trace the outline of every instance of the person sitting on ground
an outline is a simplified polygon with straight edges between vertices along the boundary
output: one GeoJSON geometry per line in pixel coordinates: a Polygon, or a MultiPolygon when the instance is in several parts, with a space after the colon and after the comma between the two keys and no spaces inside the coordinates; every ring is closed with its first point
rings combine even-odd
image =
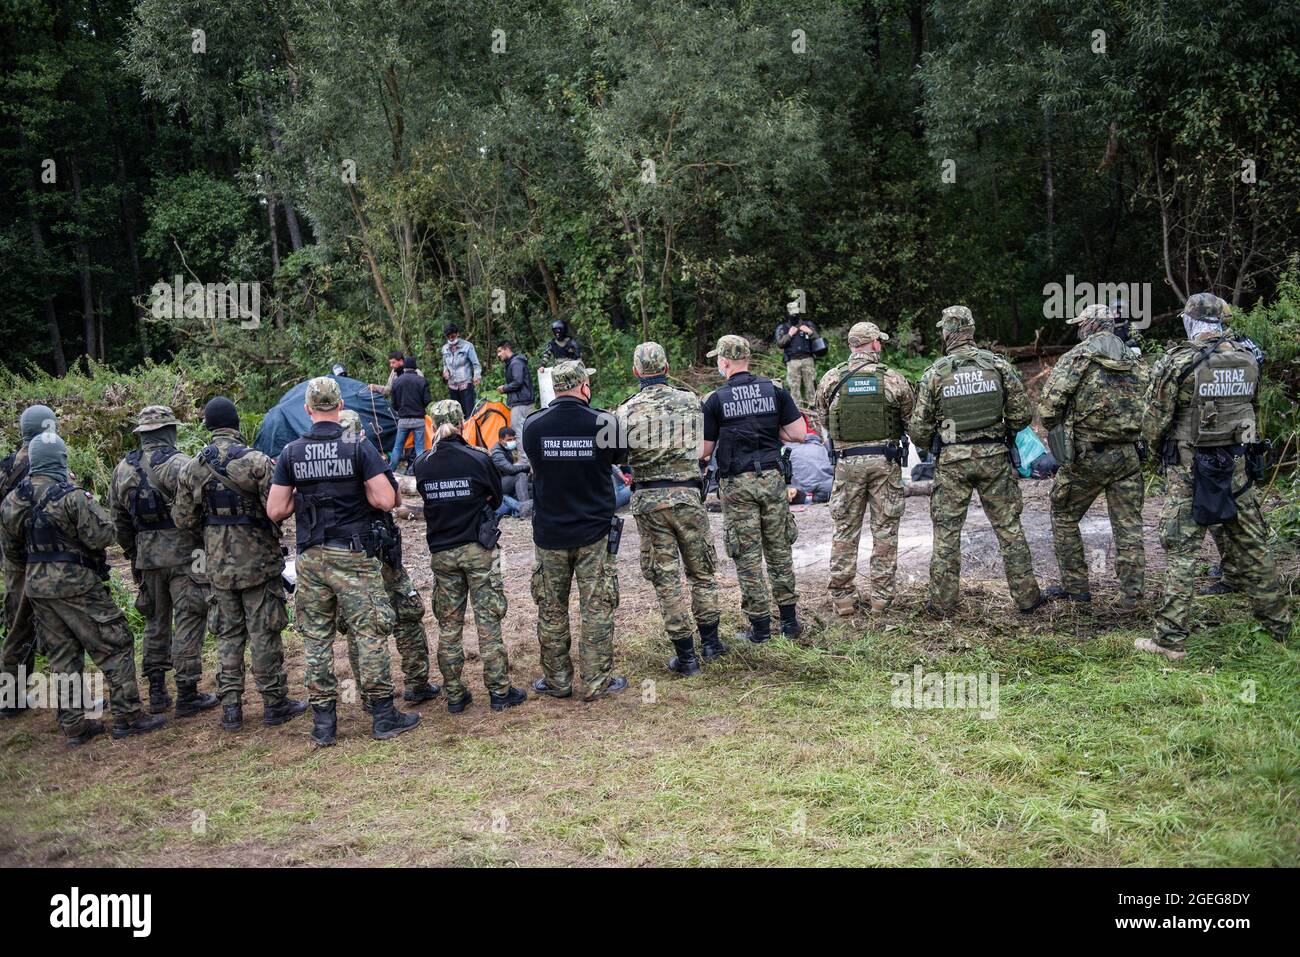
{"type": "Polygon", "coordinates": [[[829,502],[834,476],[834,470],[830,462],[829,454],[819,433],[809,429],[801,443],[785,443],[789,449],[793,474],[792,485],[805,495],[807,499],[815,503],[829,502]]]}
{"type": "Polygon", "coordinates": [[[491,451],[491,459],[501,477],[503,493],[503,504],[498,510],[498,515],[510,515],[514,517],[527,517],[531,512],[530,464],[522,459],[518,447],[517,433],[514,428],[506,427],[499,431],[498,441],[491,451]]]}

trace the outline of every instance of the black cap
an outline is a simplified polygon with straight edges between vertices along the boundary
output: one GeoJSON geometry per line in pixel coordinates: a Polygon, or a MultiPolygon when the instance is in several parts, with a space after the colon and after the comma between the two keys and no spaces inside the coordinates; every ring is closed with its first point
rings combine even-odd
{"type": "Polygon", "coordinates": [[[222,428],[238,430],[240,426],[237,410],[233,402],[227,398],[218,396],[209,401],[204,408],[204,425],[210,432],[222,428]]]}

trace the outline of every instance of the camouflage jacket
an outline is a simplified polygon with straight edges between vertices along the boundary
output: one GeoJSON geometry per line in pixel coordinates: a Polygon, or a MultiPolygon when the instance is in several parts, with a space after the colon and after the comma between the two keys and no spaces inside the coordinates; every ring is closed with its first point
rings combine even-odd
{"type": "MultiPolygon", "coordinates": [[[[26,566],[25,592],[31,598],[73,598],[103,585],[94,571],[80,564],[62,561],[26,563],[25,519],[35,503],[22,499],[15,490],[7,496],[0,508],[0,543],[10,567],[26,566]]],[[[109,513],[87,491],[77,488],[46,507],[45,513],[67,538],[79,544],[88,552],[101,553],[114,542],[114,527],[109,513]]],[[[39,474],[31,479],[35,500],[39,501],[56,480],[39,474]]]]}
{"type": "MultiPolygon", "coordinates": [[[[23,442],[14,452],[0,460],[0,503],[4,500],[8,495],[26,475],[28,458],[27,443],[23,442]]],[[[6,553],[0,546],[0,559],[6,553]]]]}
{"type": "MultiPolygon", "coordinates": [[[[181,469],[175,498],[172,507],[172,517],[178,527],[203,531],[203,567],[213,587],[230,590],[254,587],[282,573],[284,567],[278,526],[274,531],[247,524],[205,525],[206,507],[204,488],[210,482],[218,482],[211,469],[200,457],[195,457],[181,469]]],[[[230,463],[227,470],[232,481],[240,490],[259,502],[264,511],[274,469],[273,461],[263,453],[251,449],[230,463]]],[[[247,445],[242,435],[234,429],[217,429],[212,434],[212,443],[224,454],[231,445],[247,445]]]]}
{"type": "Polygon", "coordinates": [[[961,461],[1008,454],[1006,447],[999,444],[961,444],[973,439],[1002,439],[1009,433],[1014,435],[1032,422],[1032,407],[1024,385],[1011,363],[1003,357],[971,345],[961,345],[948,354],[961,359],[982,355],[985,360],[992,362],[1001,376],[1004,393],[1003,424],[949,437],[943,437],[943,423],[940,416],[941,403],[939,393],[940,377],[934,366],[927,370],[918,385],[916,402],[908,427],[908,435],[921,450],[929,447],[936,432],[946,443],[954,440],[958,443],[944,449],[942,455],[943,461],[961,461]]]}
{"type": "Polygon", "coordinates": [[[1146,392],[1149,384],[1149,372],[1144,363],[1131,352],[1121,339],[1109,332],[1098,332],[1086,338],[1064,355],[1054,366],[1040,397],[1039,414],[1045,428],[1050,429],[1064,422],[1076,437],[1096,442],[1134,441],[1140,436],[1146,392]]]}
{"type": "MultiPolygon", "coordinates": [[[[619,428],[624,431],[629,449],[628,458],[635,484],[656,481],[681,481],[698,482],[701,477],[698,462],[699,448],[703,433],[703,415],[700,401],[693,393],[675,388],[664,383],[655,383],[645,387],[625,401],[616,411],[619,428]]],[[[641,514],[685,503],[701,503],[698,487],[651,488],[634,489],[631,505],[632,515],[641,514]]]]}
{"type": "MultiPolygon", "coordinates": [[[[915,397],[911,384],[899,373],[889,368],[875,356],[864,355],[854,356],[834,367],[824,374],[817,388],[815,403],[829,434],[829,415],[831,408],[839,403],[841,396],[837,393],[832,403],[830,397],[850,370],[854,371],[878,372],[883,380],[886,399],[889,403],[897,406],[902,427],[906,432],[914,409],[915,397]]],[[[837,451],[860,446],[878,445],[879,442],[845,443],[835,440],[837,451]]]]}
{"type": "MultiPolygon", "coordinates": [[[[1142,436],[1154,450],[1159,447],[1173,427],[1178,413],[1193,401],[1195,379],[1192,375],[1183,376],[1195,363],[1199,354],[1217,339],[1216,348],[1222,350],[1244,347],[1243,341],[1228,329],[1221,336],[1205,335],[1179,343],[1158,360],[1151,372],[1142,422],[1142,436]]],[[[1188,449],[1182,449],[1183,464],[1189,464],[1188,449]]],[[[1258,412],[1258,392],[1252,404],[1258,412]]]]}
{"type": "MultiPolygon", "coordinates": [[[[112,478],[110,500],[117,541],[127,558],[140,570],[168,568],[193,562],[200,547],[200,533],[194,529],[175,528],[171,529],[137,530],[131,516],[130,503],[135,490],[140,483],[139,473],[126,459],[117,465],[112,478]]],[[[191,459],[177,452],[157,467],[150,463],[151,454],[168,447],[159,443],[145,441],[141,447],[141,466],[150,476],[150,483],[168,503],[174,500],[181,470],[191,459]]]]}

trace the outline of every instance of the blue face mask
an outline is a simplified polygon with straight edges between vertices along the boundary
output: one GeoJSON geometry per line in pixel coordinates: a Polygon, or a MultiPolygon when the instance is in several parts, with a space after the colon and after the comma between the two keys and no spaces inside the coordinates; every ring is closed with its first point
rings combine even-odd
{"type": "Polygon", "coordinates": [[[518,444],[514,441],[508,441],[504,443],[505,448],[509,450],[514,450],[518,444]]]}

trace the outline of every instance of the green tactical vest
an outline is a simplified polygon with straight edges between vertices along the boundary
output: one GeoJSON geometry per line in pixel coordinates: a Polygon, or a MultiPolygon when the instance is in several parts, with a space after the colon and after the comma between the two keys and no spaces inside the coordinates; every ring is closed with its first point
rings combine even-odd
{"type": "Polygon", "coordinates": [[[846,377],[841,380],[828,420],[830,437],[838,444],[851,444],[899,439],[903,433],[899,407],[888,401],[885,390],[884,369],[874,362],[846,368],[846,377]]]}
{"type": "Polygon", "coordinates": [[[1001,424],[1003,420],[1004,390],[1001,375],[993,361],[985,356],[978,356],[963,360],[948,356],[940,360],[939,395],[941,419],[952,420],[956,434],[967,433],[1001,424]]]}
{"type": "Polygon", "coordinates": [[[1220,447],[1256,440],[1256,421],[1254,403],[1259,383],[1259,368],[1253,352],[1245,346],[1229,340],[1230,349],[1222,352],[1216,344],[1215,351],[1192,372],[1192,394],[1190,403],[1178,410],[1173,433],[1180,442],[1195,447],[1220,447]]]}

